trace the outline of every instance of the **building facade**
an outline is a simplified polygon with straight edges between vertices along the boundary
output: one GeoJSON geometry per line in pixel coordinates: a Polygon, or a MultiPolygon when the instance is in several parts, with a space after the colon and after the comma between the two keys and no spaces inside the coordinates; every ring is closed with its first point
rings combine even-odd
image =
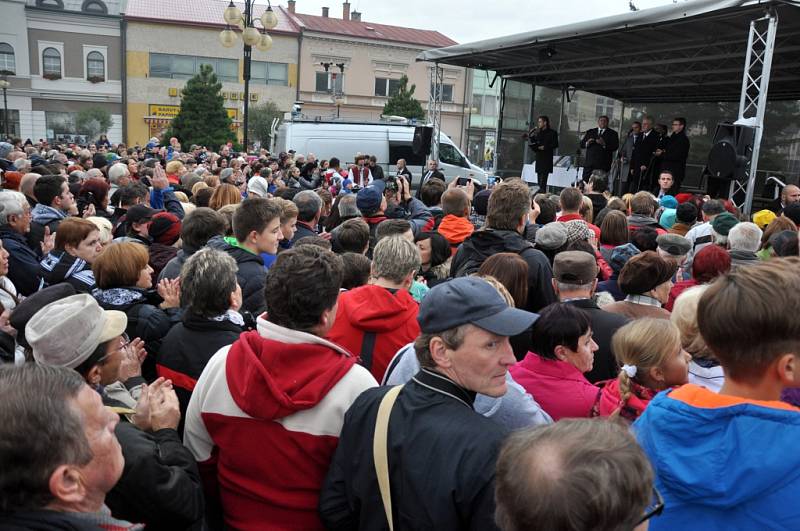
{"type": "MultiPolygon", "coordinates": [[[[385,103],[398,89],[401,76],[408,76],[409,86],[415,85],[415,96],[426,110],[431,88],[430,83],[432,63],[416,62],[417,54],[426,49],[453,45],[457,43],[438,32],[372,23],[364,20],[362,13],[351,11],[349,1],[342,4],[341,18],[332,15],[327,7],[318,15],[301,14],[295,1],[289,0],[287,11],[301,34],[298,100],[303,102],[303,113],[307,116],[361,120],[380,120],[385,103]]],[[[467,76],[464,68],[444,66],[442,129],[458,145],[463,145],[463,133],[465,126],[465,104],[467,93],[467,76]]]]}
{"type": "MultiPolygon", "coordinates": [[[[160,137],[180,108],[181,91],[187,79],[198,73],[202,64],[210,64],[221,82],[226,109],[240,138],[244,101],[243,76],[243,51],[241,38],[231,49],[220,44],[219,35],[225,27],[223,12],[227,4],[223,2],[192,2],[185,0],[129,0],[125,11],[126,71],[127,143],[144,145],[152,136],[160,137]]],[[[249,100],[250,108],[271,100],[283,111],[289,111],[296,97],[299,49],[299,33],[282,9],[275,7],[279,25],[269,32],[273,45],[266,53],[253,48],[249,100]]],[[[266,6],[256,5],[255,18],[260,16],[266,6]]]]}
{"type": "Polygon", "coordinates": [[[91,140],[91,131],[79,127],[78,115],[81,111],[100,108],[110,114],[112,123],[106,134],[112,142],[122,141],[122,54],[120,0],[1,0],[0,6],[0,67],[10,83],[8,92],[9,127],[11,136],[26,139],[65,142],[91,140]]]}

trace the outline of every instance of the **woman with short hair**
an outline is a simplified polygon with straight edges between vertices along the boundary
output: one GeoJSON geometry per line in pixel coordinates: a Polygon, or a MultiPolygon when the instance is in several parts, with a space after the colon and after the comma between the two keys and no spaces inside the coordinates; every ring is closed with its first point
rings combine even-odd
{"type": "MultiPolygon", "coordinates": [[[[218,350],[233,343],[244,330],[245,322],[239,311],[242,301],[242,293],[236,278],[236,261],[225,252],[206,247],[198,251],[186,260],[181,271],[181,304],[183,308],[183,318],[168,333],[161,344],[156,361],[157,374],[173,381],[180,404],[182,418],[185,413],[195,385],[207,363],[218,350]]],[[[178,431],[183,434],[183,421],[178,431]]]]}
{"type": "Polygon", "coordinates": [[[179,279],[163,280],[158,284],[157,291],[152,290],[151,268],[148,264],[149,258],[147,247],[134,242],[121,242],[110,245],[94,262],[92,268],[98,288],[94,295],[104,309],[122,311],[128,316],[126,332],[129,337],[137,337],[142,339],[149,355],[143,366],[143,374],[146,380],[151,381],[155,379],[155,355],[159,350],[162,340],[173,326],[179,322],[181,317],[179,279]]]}
{"type": "Polygon", "coordinates": [[[431,288],[440,283],[448,279],[452,257],[451,248],[449,243],[444,236],[437,232],[421,232],[415,239],[415,243],[421,258],[421,265],[417,275],[425,280],[428,287],[431,288]]]}
{"type": "Polygon", "coordinates": [[[591,321],[585,312],[571,305],[563,303],[554,303],[544,308],[532,329],[532,351],[522,360],[509,369],[513,379],[527,391],[555,421],[569,417],[589,417],[600,390],[586,379],[584,374],[593,368],[594,354],[598,347],[592,338],[591,321]]]}
{"type": "Polygon", "coordinates": [[[91,266],[103,249],[100,240],[100,232],[96,225],[89,220],[73,217],[68,217],[61,222],[55,236],[55,246],[44,258],[40,263],[40,272],[42,279],[41,287],[67,282],[71,284],[78,293],[90,293],[97,288],[91,266]]]}

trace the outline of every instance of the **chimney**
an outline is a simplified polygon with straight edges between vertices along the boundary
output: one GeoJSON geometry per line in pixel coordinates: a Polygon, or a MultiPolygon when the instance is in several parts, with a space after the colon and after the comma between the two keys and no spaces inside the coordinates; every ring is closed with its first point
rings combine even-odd
{"type": "Polygon", "coordinates": [[[349,1],[345,1],[344,3],[343,1],[343,20],[350,20],[350,3],[349,1]]]}
{"type": "Polygon", "coordinates": [[[361,21],[361,13],[357,11],[352,11],[351,16],[351,20],[354,21],[361,21]]]}
{"type": "Polygon", "coordinates": [[[322,7],[322,15],[323,17],[328,18],[329,14],[329,8],[327,7],[322,7]]]}
{"type": "Polygon", "coordinates": [[[288,10],[291,14],[295,14],[296,0],[288,0],[288,10]]]}

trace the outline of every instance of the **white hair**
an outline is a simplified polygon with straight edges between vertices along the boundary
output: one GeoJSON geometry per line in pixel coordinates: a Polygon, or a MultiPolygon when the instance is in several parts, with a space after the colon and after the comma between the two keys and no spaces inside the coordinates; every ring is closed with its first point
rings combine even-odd
{"type": "Polygon", "coordinates": [[[104,179],[104,176],[101,170],[97,168],[89,168],[91,169],[87,170],[85,175],[86,179],[95,178],[104,179]]]}
{"type": "Polygon", "coordinates": [[[119,184],[119,180],[129,175],[129,171],[126,164],[119,163],[115,163],[109,168],[108,173],[109,182],[113,184],[119,184]]]}
{"type": "Polygon", "coordinates": [[[7,190],[0,192],[0,226],[8,226],[8,217],[12,215],[21,216],[24,211],[24,207],[28,204],[25,195],[19,192],[7,190]]]}
{"type": "Polygon", "coordinates": [[[741,222],[731,228],[728,237],[728,243],[731,250],[742,250],[754,252],[759,249],[763,232],[756,224],[749,222],[741,222]]]}

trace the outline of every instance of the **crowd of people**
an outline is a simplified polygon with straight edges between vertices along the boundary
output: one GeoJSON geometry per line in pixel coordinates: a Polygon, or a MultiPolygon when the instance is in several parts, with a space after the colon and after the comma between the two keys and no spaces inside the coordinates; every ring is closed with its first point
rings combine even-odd
{"type": "MultiPolygon", "coordinates": [[[[572,186],[552,195],[511,177],[491,187],[444,177],[431,160],[415,193],[403,160],[392,176],[363,153],[350,165],[296,153],[235,153],[229,144],[215,150],[152,139],[144,148],[100,143],[86,147],[0,142],[0,465],[0,528],[9,530],[394,529],[602,530],[800,528],[800,514],[792,502],[800,486],[791,451],[800,413],[800,330],[790,309],[800,307],[800,188],[786,186],[777,208],[745,216],[729,201],[673,191],[667,179],[655,190],[613,196],[602,172],[594,172],[583,190],[572,186]]],[[[605,126],[590,141],[606,138],[605,126]]]]}

